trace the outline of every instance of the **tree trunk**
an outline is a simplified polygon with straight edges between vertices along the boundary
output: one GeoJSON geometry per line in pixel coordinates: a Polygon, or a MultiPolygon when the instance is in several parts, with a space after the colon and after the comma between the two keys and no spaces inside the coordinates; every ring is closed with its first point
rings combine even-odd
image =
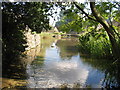
{"type": "Polygon", "coordinates": [[[118,45],[115,38],[115,34],[113,28],[111,28],[111,27],[107,22],[97,11],[95,7],[95,2],[90,2],[90,7],[92,11],[93,16],[94,16],[99,23],[103,26],[108,35],[112,46],[112,50],[113,54],[115,57],[115,58],[120,59],[119,52],[120,52],[118,48],[118,45]]]}

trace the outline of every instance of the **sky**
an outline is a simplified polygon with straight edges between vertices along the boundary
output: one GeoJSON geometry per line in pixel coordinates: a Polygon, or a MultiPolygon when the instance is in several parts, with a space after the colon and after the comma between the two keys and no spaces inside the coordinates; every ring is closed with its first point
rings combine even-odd
{"type": "Polygon", "coordinates": [[[60,8],[54,6],[55,11],[54,9],[53,12],[57,12],[56,14],[54,13],[52,18],[50,15],[49,17],[50,20],[49,23],[51,26],[55,26],[55,24],[58,20],[57,16],[58,18],[61,10],[60,9],[60,8]]]}

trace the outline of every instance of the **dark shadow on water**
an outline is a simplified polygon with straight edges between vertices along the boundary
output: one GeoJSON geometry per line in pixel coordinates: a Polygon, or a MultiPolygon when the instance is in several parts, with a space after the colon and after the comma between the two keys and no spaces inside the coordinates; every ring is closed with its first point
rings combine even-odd
{"type": "Polygon", "coordinates": [[[86,57],[86,55],[82,55],[81,58],[83,59],[81,59],[83,62],[88,64],[92,66],[92,67],[101,71],[105,74],[104,78],[102,82],[102,86],[106,88],[116,88],[120,87],[120,62],[116,61],[118,62],[114,62],[114,60],[110,60],[100,59],[91,59],[90,57],[86,57]]]}
{"type": "Polygon", "coordinates": [[[28,51],[23,52],[25,53],[19,54],[17,55],[13,53],[10,53],[4,54],[3,58],[4,56],[2,63],[2,77],[5,78],[15,79],[19,79],[23,80],[27,78],[28,74],[27,76],[26,69],[28,68],[26,68],[28,64],[32,64],[31,63],[39,53],[40,51],[40,46],[35,47],[37,48],[31,49],[28,51]]]}
{"type": "MultiPolygon", "coordinates": [[[[12,79],[10,78],[15,79],[26,79],[27,76],[26,71],[26,67],[25,63],[22,62],[21,59],[16,57],[17,58],[8,58],[7,60],[3,60],[2,67],[2,77],[5,78],[9,78],[12,79]]],[[[13,54],[12,56],[14,56],[13,54]]]]}

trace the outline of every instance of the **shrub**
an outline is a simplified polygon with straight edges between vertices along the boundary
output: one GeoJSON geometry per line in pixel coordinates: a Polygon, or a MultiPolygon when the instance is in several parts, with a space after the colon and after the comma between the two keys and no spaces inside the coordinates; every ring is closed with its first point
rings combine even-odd
{"type": "Polygon", "coordinates": [[[85,34],[80,36],[79,38],[80,42],[79,49],[80,47],[80,52],[85,53],[83,54],[88,54],[90,56],[94,58],[112,58],[113,57],[111,49],[111,45],[109,41],[107,35],[106,37],[105,33],[102,33],[98,32],[100,33],[96,33],[92,32],[94,33],[89,32],[85,34]]]}

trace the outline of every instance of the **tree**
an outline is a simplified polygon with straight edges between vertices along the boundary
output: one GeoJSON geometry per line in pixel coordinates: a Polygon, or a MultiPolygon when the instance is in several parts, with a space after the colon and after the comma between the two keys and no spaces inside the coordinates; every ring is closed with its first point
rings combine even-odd
{"type": "Polygon", "coordinates": [[[119,39],[117,36],[119,35],[114,32],[115,31],[112,25],[107,22],[104,18],[102,15],[101,17],[101,15],[97,10],[95,4],[95,2],[90,2],[90,6],[92,13],[93,17],[89,16],[83,9],[74,2],[75,6],[85,14],[88,18],[89,19],[93,20],[94,21],[99,22],[103,27],[107,33],[109,37],[112,47],[112,51],[116,59],[120,59],[119,53],[120,53],[119,47],[118,44],[117,39],[119,39]]]}
{"type": "Polygon", "coordinates": [[[20,61],[20,57],[23,53],[24,52],[26,47],[28,47],[24,44],[26,44],[26,40],[24,34],[24,30],[25,32],[26,25],[28,25],[28,27],[32,29],[32,31],[40,32],[44,29],[49,29],[49,25],[48,12],[51,7],[51,5],[49,5],[45,2],[39,2],[41,3],[35,2],[16,2],[12,3],[8,2],[3,2],[2,5],[2,30],[3,28],[2,37],[2,48],[3,70],[3,77],[5,74],[9,77],[6,73],[11,72],[7,69],[11,67],[10,65],[15,62],[17,62],[17,65],[20,61]]]}
{"type": "Polygon", "coordinates": [[[56,23],[56,25],[60,31],[71,32],[69,31],[74,31],[78,32],[81,31],[82,27],[82,23],[79,23],[83,20],[82,19],[80,16],[73,12],[72,12],[70,13],[68,14],[70,15],[64,15],[61,19],[61,20],[56,23]],[[59,24],[59,25],[58,26],[58,24],[59,24]]]}
{"type": "MultiPolygon", "coordinates": [[[[48,17],[47,13],[50,7],[46,4],[48,3],[44,3],[30,2],[32,3],[24,2],[18,2],[12,3],[8,2],[4,2],[3,4],[2,2],[2,7],[3,7],[2,11],[2,15],[3,21],[2,20],[3,34],[3,52],[17,52],[15,51],[19,52],[23,52],[25,47],[22,45],[26,43],[24,39],[23,41],[24,36],[23,33],[25,30],[26,25],[28,25],[32,30],[33,31],[41,32],[43,28],[44,29],[49,29],[49,21],[47,15],[48,17]]],[[[19,55],[17,53],[15,54],[19,55]]]]}
{"type": "MultiPolygon", "coordinates": [[[[84,20],[81,21],[77,23],[78,22],[74,22],[79,25],[78,26],[82,24],[82,28],[84,28],[81,30],[86,29],[89,27],[90,26],[94,26],[95,28],[93,29],[96,29],[98,24],[101,24],[103,27],[105,31],[106,31],[112,46],[112,52],[115,58],[113,59],[120,59],[119,52],[120,54],[120,44],[119,46],[120,40],[120,34],[119,34],[117,29],[116,28],[113,24],[113,22],[114,20],[118,22],[119,22],[119,17],[118,15],[120,14],[119,10],[120,12],[120,3],[116,2],[98,2],[96,3],[92,1],[89,3],[80,3],[80,4],[75,2],[71,3],[68,3],[72,5],[67,9],[67,7],[65,11],[67,15],[67,17],[65,18],[69,18],[71,12],[72,14],[73,12],[77,14],[82,15],[79,17],[83,16],[84,20]],[[91,13],[89,9],[90,8],[85,7],[86,4],[90,4],[90,5],[91,13]],[[76,7],[79,11],[76,12],[76,7]],[[85,9],[87,9],[87,12],[85,12],[85,9]],[[75,8],[74,6],[75,4],[75,8]],[[89,24],[90,23],[92,24],[89,24]],[[85,27],[86,25],[86,28],[85,27]]],[[[63,23],[63,26],[61,23],[61,28],[64,28],[61,30],[70,30],[74,26],[76,25],[72,22],[66,22],[68,23],[63,23]]],[[[74,27],[74,31],[75,29],[77,27],[74,27]]],[[[65,19],[63,20],[64,22],[65,20],[65,19]]],[[[76,19],[72,20],[73,21],[76,19]]],[[[80,28],[79,29],[80,31],[80,28]]]]}

